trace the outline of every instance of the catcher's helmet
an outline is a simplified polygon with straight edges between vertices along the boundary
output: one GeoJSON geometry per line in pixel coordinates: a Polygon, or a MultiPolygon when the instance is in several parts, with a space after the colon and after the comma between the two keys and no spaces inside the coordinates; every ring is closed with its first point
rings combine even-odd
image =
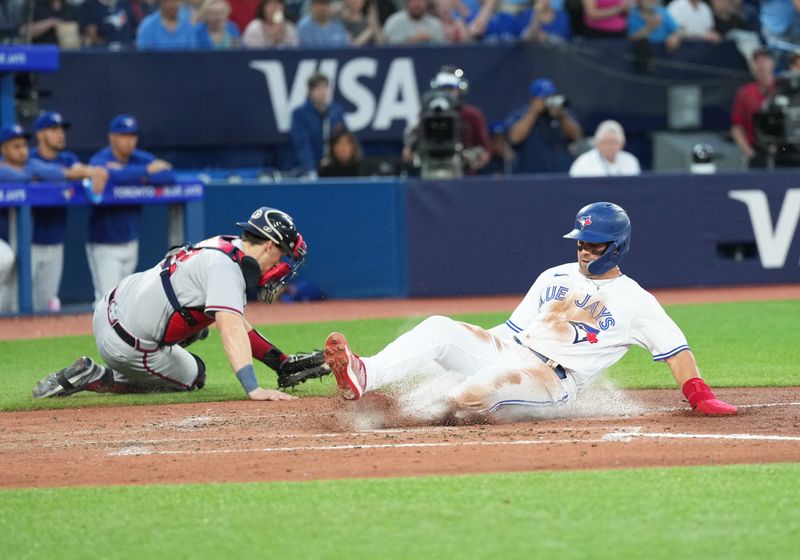
{"type": "Polygon", "coordinates": [[[583,207],[576,215],[574,229],[562,237],[564,238],[580,240],[592,243],[608,243],[606,250],[602,256],[589,264],[587,269],[591,275],[601,275],[618,265],[629,249],[630,244],[631,226],[630,220],[624,209],[617,205],[609,202],[597,202],[583,207]]]}
{"type": "Polygon", "coordinates": [[[271,240],[283,250],[290,261],[289,272],[280,278],[272,280],[261,286],[258,296],[265,301],[271,302],[275,294],[296,274],[297,270],[304,262],[307,251],[306,243],[297,229],[291,216],[282,211],[267,207],[261,207],[253,212],[247,222],[237,222],[237,226],[257,237],[271,240]]]}
{"type": "Polygon", "coordinates": [[[291,216],[282,211],[267,207],[261,207],[253,212],[247,222],[237,222],[237,226],[258,237],[268,239],[276,243],[292,260],[303,260],[306,252],[306,247],[301,235],[298,231],[291,216]]]}

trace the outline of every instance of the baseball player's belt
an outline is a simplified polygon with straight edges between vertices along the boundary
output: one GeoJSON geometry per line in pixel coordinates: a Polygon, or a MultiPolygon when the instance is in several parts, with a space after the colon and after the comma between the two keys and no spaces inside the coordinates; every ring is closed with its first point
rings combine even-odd
{"type": "Polygon", "coordinates": [[[108,300],[109,314],[108,320],[112,328],[121,340],[133,348],[140,351],[146,352],[155,350],[158,347],[152,348],[144,348],[140,340],[122,327],[115,315],[113,317],[111,311],[112,307],[115,302],[116,288],[109,294],[108,300]]]}
{"type": "Polygon", "coordinates": [[[556,375],[562,380],[565,380],[567,378],[565,370],[560,364],[531,348],[522,343],[518,337],[514,336],[513,338],[515,342],[524,347],[530,351],[550,368],[551,368],[556,375]]]}

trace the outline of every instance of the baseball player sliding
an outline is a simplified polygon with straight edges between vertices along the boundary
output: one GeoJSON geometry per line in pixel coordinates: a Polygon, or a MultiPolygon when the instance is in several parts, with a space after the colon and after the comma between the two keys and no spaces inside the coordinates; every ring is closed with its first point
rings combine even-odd
{"type": "Polygon", "coordinates": [[[148,270],[128,276],[102,298],[94,313],[93,332],[99,353],[107,365],[103,367],[88,357],[79,358],[70,366],[41,380],[32,392],[35,398],[71,395],[80,391],[123,393],[159,391],[184,391],[204,388],[207,367],[199,357],[184,348],[207,334],[207,326],[216,322],[230,365],[251,400],[283,400],[296,398],[280,391],[261,388],[257,381],[252,358],[260,360],[278,373],[279,386],[286,387],[309,378],[325,375],[329,371],[320,352],[287,356],[256,331],[244,318],[247,291],[258,289],[260,298],[268,302],[303,263],[306,256],[306,244],[290,216],[282,211],[263,207],[253,212],[248,221],[236,224],[243,229],[241,237],[220,236],[171,250],[161,262],[148,270]]]}
{"type": "Polygon", "coordinates": [[[649,349],[655,361],[665,361],[692,408],[706,415],[735,415],[736,407],[718,400],[700,375],[684,335],[651,294],[621,272],[619,265],[629,249],[631,233],[630,218],[620,206],[600,201],[579,210],[573,229],[563,237],[577,240],[577,261],[548,269],[539,276],[508,321],[489,330],[440,316],[430,317],[373,356],[362,358],[352,353],[343,334],[333,332],[326,341],[325,358],[334,373],[342,397],[353,401],[363,394],[419,373],[425,364],[435,362],[460,376],[460,381],[445,394],[446,405],[456,413],[493,413],[504,407],[529,407],[531,412],[564,404],[577,398],[590,381],[616,363],[633,344],[649,349]]]}

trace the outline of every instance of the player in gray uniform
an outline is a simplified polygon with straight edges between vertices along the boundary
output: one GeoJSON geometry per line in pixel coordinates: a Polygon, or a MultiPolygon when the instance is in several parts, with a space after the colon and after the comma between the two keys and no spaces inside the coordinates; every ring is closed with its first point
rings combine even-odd
{"type": "MultiPolygon", "coordinates": [[[[261,299],[268,302],[305,260],[306,244],[290,216],[278,210],[264,207],[255,210],[247,222],[237,224],[243,231],[241,237],[219,236],[172,250],[160,263],[148,270],[128,276],[103,298],[94,313],[93,330],[98,350],[107,367],[96,364],[90,357],[82,357],[70,366],[41,380],[33,391],[34,398],[70,395],[83,390],[118,393],[192,390],[204,387],[206,374],[204,361],[184,348],[202,336],[215,321],[230,364],[248,396],[254,400],[283,400],[295,398],[280,391],[259,387],[251,358],[257,358],[280,374],[293,360],[272,345],[245,320],[246,291],[257,288],[261,299]]],[[[308,366],[326,369],[321,354],[308,366]]]]}

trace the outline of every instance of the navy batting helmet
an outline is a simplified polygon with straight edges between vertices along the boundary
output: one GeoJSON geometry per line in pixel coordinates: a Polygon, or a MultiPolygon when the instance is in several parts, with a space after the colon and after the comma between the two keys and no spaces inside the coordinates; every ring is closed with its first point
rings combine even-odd
{"type": "Polygon", "coordinates": [[[587,269],[591,275],[601,275],[618,265],[629,249],[630,244],[631,226],[630,220],[624,209],[617,205],[609,202],[596,202],[583,207],[576,215],[574,229],[562,237],[594,243],[605,243],[609,244],[602,256],[589,264],[587,269]]]}

